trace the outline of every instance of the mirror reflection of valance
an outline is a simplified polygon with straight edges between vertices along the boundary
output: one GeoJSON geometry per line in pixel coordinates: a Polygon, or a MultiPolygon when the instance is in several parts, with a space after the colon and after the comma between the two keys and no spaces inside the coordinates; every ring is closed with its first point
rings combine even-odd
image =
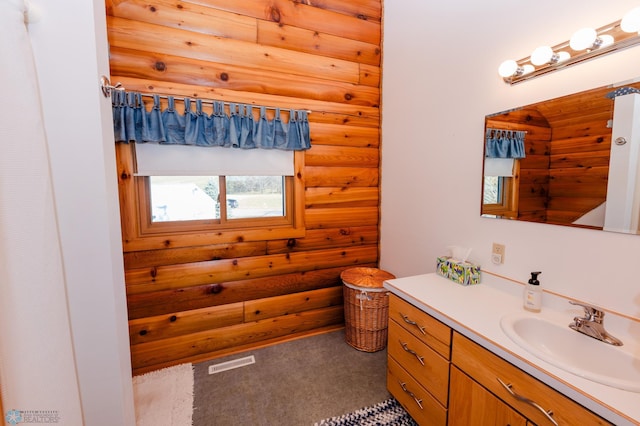
{"type": "Polygon", "coordinates": [[[486,142],[485,157],[494,158],[509,158],[514,159],[525,158],[525,150],[524,143],[526,132],[524,131],[486,128],[486,142]]]}
{"type": "Polygon", "coordinates": [[[605,97],[612,100],[619,96],[622,96],[630,94],[636,94],[640,93],[640,90],[636,88],[632,87],[621,87],[617,89],[606,94],[605,97]]]}
{"type": "Polygon", "coordinates": [[[202,107],[202,100],[184,98],[184,113],[179,113],[175,108],[175,99],[171,96],[167,96],[168,106],[162,111],[159,95],[153,95],[153,106],[148,112],[142,102],[142,93],[114,90],[112,94],[112,103],[115,141],[127,143],[149,143],[211,147],[229,147],[247,149],[305,150],[310,148],[309,124],[306,110],[289,110],[289,120],[285,123],[280,116],[280,109],[276,109],[274,118],[270,120],[266,115],[266,107],[260,106],[258,120],[253,119],[253,105],[229,103],[229,115],[225,111],[225,102],[214,101],[212,115],[207,114],[202,107]]]}

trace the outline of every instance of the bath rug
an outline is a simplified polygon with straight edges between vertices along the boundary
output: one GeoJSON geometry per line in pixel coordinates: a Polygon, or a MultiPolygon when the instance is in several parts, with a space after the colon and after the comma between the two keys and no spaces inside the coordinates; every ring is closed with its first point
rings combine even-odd
{"type": "Polygon", "coordinates": [[[192,364],[187,363],[155,371],[142,375],[133,377],[134,400],[137,426],[192,426],[194,377],[192,364]]]}
{"type": "Polygon", "coordinates": [[[363,408],[351,413],[345,415],[334,417],[317,422],[314,426],[410,426],[419,426],[393,397],[382,402],[369,407],[363,408]]]}

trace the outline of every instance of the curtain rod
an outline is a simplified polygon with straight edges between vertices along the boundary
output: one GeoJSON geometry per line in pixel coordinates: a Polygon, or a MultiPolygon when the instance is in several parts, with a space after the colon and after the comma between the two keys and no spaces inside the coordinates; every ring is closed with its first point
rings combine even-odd
{"type": "Polygon", "coordinates": [[[509,129],[499,128],[491,127],[487,127],[487,130],[491,130],[506,131],[515,131],[524,132],[525,134],[529,132],[525,130],[509,129]]]}
{"type": "MultiPolygon", "coordinates": [[[[102,92],[105,97],[110,97],[114,90],[121,91],[127,91],[119,82],[114,85],[112,85],[109,79],[105,76],[101,76],[100,80],[101,88],[102,92]]],[[[223,101],[217,101],[198,98],[194,98],[202,101],[202,103],[209,104],[214,104],[214,102],[221,102],[225,105],[229,106],[231,102],[223,101]]],[[[169,95],[162,95],[151,93],[140,93],[141,96],[150,97],[158,96],[160,98],[164,99],[168,99],[169,95]]],[[[267,109],[275,110],[279,109],[284,111],[291,110],[291,108],[286,108],[267,106],[263,107],[267,109]]],[[[184,97],[173,96],[173,100],[184,101],[184,97]]],[[[253,107],[259,108],[264,106],[259,105],[243,104],[245,105],[249,105],[253,107]]],[[[311,114],[313,112],[310,110],[305,110],[307,114],[311,114]]],[[[242,104],[237,102],[236,104],[242,104]]]]}

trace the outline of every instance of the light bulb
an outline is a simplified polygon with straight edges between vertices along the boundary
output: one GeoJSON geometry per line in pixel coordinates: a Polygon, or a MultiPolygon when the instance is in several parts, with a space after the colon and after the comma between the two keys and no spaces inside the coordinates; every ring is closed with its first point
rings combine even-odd
{"type": "Polygon", "coordinates": [[[553,50],[548,46],[540,46],[533,51],[530,58],[533,65],[542,65],[546,64],[550,62],[553,56],[553,50]]]}
{"type": "Polygon", "coordinates": [[[596,41],[597,37],[597,33],[595,29],[591,28],[582,28],[573,34],[570,40],[570,46],[573,50],[578,51],[588,49],[593,47],[596,41]]]}
{"type": "Polygon", "coordinates": [[[569,59],[571,57],[569,53],[565,51],[556,52],[557,58],[556,62],[560,63],[565,61],[569,59]]]}
{"type": "Polygon", "coordinates": [[[620,27],[624,32],[631,33],[640,31],[640,7],[633,9],[624,15],[620,23],[620,27]]]}
{"type": "Polygon", "coordinates": [[[500,64],[499,69],[498,67],[498,72],[500,76],[505,78],[513,76],[516,72],[518,68],[518,66],[515,60],[506,60],[500,64]]]}
{"type": "Polygon", "coordinates": [[[527,64],[522,67],[523,68],[522,75],[525,75],[530,73],[534,71],[536,71],[535,70],[534,66],[530,64],[527,64]]]}
{"type": "Polygon", "coordinates": [[[606,34],[608,35],[602,35],[597,38],[600,40],[600,44],[599,46],[600,48],[611,45],[614,43],[614,37],[610,35],[606,34]]]}

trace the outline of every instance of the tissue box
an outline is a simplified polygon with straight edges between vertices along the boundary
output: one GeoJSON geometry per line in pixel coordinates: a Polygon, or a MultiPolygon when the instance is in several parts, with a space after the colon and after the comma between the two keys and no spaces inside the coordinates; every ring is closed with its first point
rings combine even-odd
{"type": "Polygon", "coordinates": [[[481,281],[481,275],[480,266],[467,262],[462,262],[454,261],[449,257],[437,257],[437,266],[436,273],[461,285],[468,285],[479,284],[481,281]]]}

